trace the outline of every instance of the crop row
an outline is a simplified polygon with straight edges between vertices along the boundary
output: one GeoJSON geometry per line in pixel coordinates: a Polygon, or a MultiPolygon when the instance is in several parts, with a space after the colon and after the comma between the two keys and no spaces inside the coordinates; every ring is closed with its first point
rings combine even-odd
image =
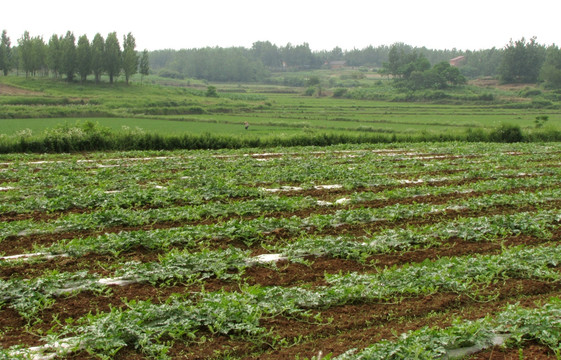
{"type": "MultiPolygon", "coordinates": [[[[451,237],[460,237],[473,241],[514,234],[521,234],[548,237],[549,231],[556,226],[560,218],[558,212],[544,212],[534,216],[519,214],[511,216],[496,216],[491,218],[465,219],[452,223],[425,227],[416,232],[409,229],[401,230],[385,230],[361,243],[345,238],[302,238],[284,247],[277,247],[281,254],[294,259],[303,256],[328,254],[332,256],[361,259],[376,253],[399,250],[419,246],[426,246],[451,237]]],[[[123,265],[116,275],[125,280],[148,281],[153,283],[171,281],[190,281],[199,277],[215,276],[219,278],[229,278],[238,276],[230,274],[228,270],[237,269],[237,274],[247,266],[254,264],[246,252],[233,248],[225,250],[193,252],[189,249],[181,251],[173,251],[161,257],[159,263],[148,263],[128,262],[123,265]]],[[[42,283],[50,284],[39,277],[28,282],[17,279],[2,283],[5,293],[9,293],[9,288],[19,294],[18,288],[26,289],[33,288],[41,292],[42,283]]],[[[27,301],[26,295],[12,296],[27,301]]],[[[55,274],[57,279],[64,274],[55,274]]],[[[57,290],[50,293],[55,295],[57,290]]]]}
{"type": "MultiPolygon", "coordinates": [[[[287,212],[316,207],[318,203],[311,197],[268,197],[243,202],[225,203],[207,203],[202,205],[152,209],[136,211],[129,209],[106,209],[91,213],[65,215],[51,222],[37,222],[29,220],[6,222],[0,224],[0,239],[4,239],[9,236],[20,236],[41,233],[52,233],[65,231],[88,230],[113,226],[140,226],[155,222],[198,221],[208,218],[216,218],[234,216],[253,216],[282,211],[287,212]]],[[[474,210],[496,205],[519,204],[525,203],[532,204],[543,203],[560,197],[561,189],[546,189],[534,193],[523,191],[513,194],[499,194],[452,201],[443,205],[418,204],[389,206],[384,208],[341,210],[337,211],[335,216],[327,215],[331,223],[353,223],[360,222],[364,223],[382,220],[394,221],[422,214],[432,214],[449,210],[468,208],[474,210]]]]}
{"type": "Polygon", "coordinates": [[[494,317],[488,317],[474,321],[456,321],[452,326],[442,329],[435,327],[425,327],[403,334],[395,341],[385,340],[371,345],[360,351],[354,349],[331,359],[335,360],[406,359],[430,360],[440,358],[454,358],[461,357],[494,345],[503,344],[519,347],[530,341],[535,341],[549,347],[557,357],[561,357],[561,324],[559,320],[561,313],[561,299],[553,298],[544,304],[539,304],[534,308],[527,308],[517,305],[510,305],[494,317]]]}
{"type": "Polygon", "coordinates": [[[1,258],[0,303],[2,345],[0,358],[35,357],[51,358],[57,352],[81,352],[70,355],[112,358],[139,355],[161,359],[186,351],[199,358],[227,356],[277,358],[312,357],[320,348],[338,355],[346,359],[406,357],[448,358],[504,340],[518,347],[526,340],[537,341],[558,352],[559,299],[527,309],[517,306],[498,313],[505,302],[542,300],[559,293],[561,249],[557,242],[561,226],[559,144],[401,144],[399,149],[349,145],[321,148],[271,149],[269,153],[251,154],[247,150],[206,152],[142,152],[115,154],[53,155],[0,155],[0,196],[0,237],[4,253],[37,252],[1,258]],[[475,319],[490,316],[474,322],[460,320],[447,328],[419,328],[430,323],[450,324],[451,316],[475,319]],[[394,328],[398,334],[409,329],[419,329],[391,338],[394,328]],[[283,259],[277,266],[264,261],[283,259]]]}
{"type": "MultiPolygon", "coordinates": [[[[89,189],[75,189],[64,185],[44,190],[33,196],[9,195],[5,194],[6,203],[0,204],[0,213],[25,213],[31,211],[56,211],[77,208],[99,208],[103,209],[140,207],[148,205],[154,207],[174,206],[178,204],[189,205],[199,205],[213,201],[222,201],[234,198],[257,198],[269,196],[267,190],[224,183],[208,183],[203,186],[193,189],[178,184],[168,187],[154,186],[149,188],[137,186],[132,186],[122,191],[106,191],[93,188],[89,189]]],[[[540,176],[528,178],[525,173],[505,174],[489,173],[486,180],[479,179],[471,184],[441,186],[437,187],[426,185],[439,180],[430,179],[426,181],[422,178],[411,181],[418,185],[412,188],[405,188],[387,189],[380,191],[362,191],[354,195],[355,202],[368,201],[377,199],[400,198],[418,195],[437,195],[469,191],[499,191],[515,187],[532,187],[556,185],[561,180],[561,169],[550,169],[546,172],[542,168],[540,176]]],[[[447,177],[445,181],[466,180],[464,176],[447,177]]],[[[391,186],[395,186],[405,182],[396,179],[391,186]]]]}
{"type": "Polygon", "coordinates": [[[560,281],[561,275],[555,268],[561,261],[561,246],[530,248],[517,247],[504,250],[501,254],[446,258],[385,270],[375,274],[359,274],[355,273],[332,275],[326,275],[328,286],[319,286],[313,289],[302,287],[246,287],[240,292],[232,293],[223,291],[199,294],[187,297],[177,296],[170,298],[165,304],[153,304],[149,301],[129,302],[126,309],[113,309],[108,313],[100,313],[77,320],[77,325],[69,325],[58,334],[50,336],[47,340],[51,342],[65,338],[70,334],[78,334],[74,346],[85,347],[91,351],[111,356],[123,346],[132,346],[152,356],[165,354],[168,344],[163,339],[194,341],[197,329],[204,328],[214,333],[248,336],[252,338],[266,336],[267,330],[259,325],[260,319],[278,315],[297,317],[314,321],[321,321],[321,317],[312,317],[311,309],[324,309],[349,303],[364,302],[394,301],[401,298],[441,292],[466,293],[476,297],[479,290],[499,280],[532,278],[547,281],[560,281]]]}
{"type": "MultiPolygon", "coordinates": [[[[362,208],[345,210],[341,209],[332,214],[313,214],[306,218],[258,218],[251,220],[239,220],[235,219],[210,225],[198,225],[175,229],[115,234],[107,234],[102,237],[70,240],[67,245],[55,245],[49,249],[40,249],[41,252],[81,254],[90,251],[116,254],[129,248],[139,245],[149,248],[160,248],[172,245],[193,246],[192,239],[227,238],[240,240],[250,245],[263,239],[267,233],[276,230],[282,230],[296,235],[312,228],[320,231],[325,228],[335,228],[343,224],[363,224],[380,221],[395,221],[425,216],[427,214],[435,214],[462,209],[480,210],[494,206],[520,206],[524,204],[540,204],[559,197],[560,189],[552,189],[534,193],[523,192],[471,198],[460,200],[451,200],[441,205],[436,205],[417,203],[406,205],[397,204],[380,208],[362,208]]],[[[67,230],[76,224],[82,228],[94,228],[101,224],[108,225],[100,222],[109,218],[112,222],[123,220],[122,210],[115,210],[100,217],[92,217],[99,213],[87,214],[95,219],[88,223],[85,216],[72,215],[74,222],[32,223],[38,226],[34,230],[30,225],[31,221],[3,223],[2,227],[4,237],[22,234],[22,229],[31,233],[61,231],[63,224],[67,230]],[[111,213],[122,216],[111,218],[111,213]]],[[[138,224],[147,223],[147,219],[140,216],[138,224]]],[[[185,212],[194,216],[202,216],[192,212],[185,212]]],[[[179,214],[170,211],[175,217],[179,214]]]]}
{"type": "MultiPolygon", "coordinates": [[[[326,255],[345,258],[362,259],[374,254],[435,245],[451,237],[459,237],[469,241],[488,241],[495,238],[516,235],[529,235],[547,238],[551,236],[550,230],[557,228],[561,217],[558,211],[546,211],[535,214],[496,215],[490,218],[465,218],[449,223],[426,226],[419,229],[389,229],[359,242],[345,237],[324,237],[300,238],[285,246],[277,246],[276,250],[280,251],[279,257],[284,256],[294,260],[311,255],[326,255]]],[[[158,262],[141,263],[133,261],[122,264],[116,272],[116,280],[128,282],[149,282],[153,284],[172,283],[187,283],[213,277],[226,280],[231,279],[239,280],[245,268],[259,264],[259,259],[250,257],[249,252],[233,248],[222,250],[210,250],[204,248],[198,252],[191,249],[172,251],[160,257],[158,262]]],[[[54,296],[58,295],[65,289],[100,291],[101,285],[109,283],[92,274],[82,273],[52,273],[35,279],[25,280],[15,278],[7,281],[0,280],[4,302],[8,303],[25,317],[32,317],[43,308],[50,305],[54,296]]],[[[95,243],[90,240],[84,243],[95,243]]]]}
{"type": "Polygon", "coordinates": [[[455,237],[468,241],[490,241],[494,239],[508,236],[527,235],[542,238],[548,238],[561,220],[561,216],[558,210],[528,212],[486,217],[460,217],[450,222],[444,222],[418,227],[410,227],[403,229],[385,229],[371,235],[358,238],[345,236],[332,237],[314,236],[303,236],[305,227],[314,223],[312,219],[288,218],[258,218],[246,221],[235,219],[222,223],[147,231],[143,230],[129,232],[109,233],[93,237],[76,238],[54,244],[48,247],[38,249],[38,254],[64,254],[77,257],[90,253],[117,256],[121,253],[140,247],[153,250],[164,250],[178,246],[187,249],[205,248],[205,244],[211,240],[240,240],[249,245],[262,241],[275,230],[280,229],[297,237],[294,242],[266,245],[269,250],[293,258],[309,255],[327,254],[338,257],[360,259],[373,254],[433,246],[455,237]]]}
{"type": "MultiPolygon", "coordinates": [[[[327,153],[320,157],[308,156],[296,159],[286,158],[273,159],[270,163],[259,163],[254,159],[248,158],[221,160],[209,156],[196,158],[183,162],[181,157],[172,159],[158,159],[150,161],[127,163],[126,159],[106,167],[90,169],[87,164],[70,162],[65,163],[43,164],[42,171],[29,175],[38,168],[22,164],[13,164],[7,171],[0,173],[0,179],[20,181],[22,187],[38,191],[54,186],[58,187],[65,183],[76,187],[96,186],[108,191],[119,190],[138,182],[161,184],[163,180],[178,179],[180,184],[196,186],[225,179],[235,181],[242,181],[244,185],[250,184],[294,183],[349,181],[349,171],[358,182],[365,184],[373,174],[385,174],[384,177],[394,178],[396,174],[403,176],[416,176],[427,171],[473,171],[473,159],[461,163],[457,157],[452,164],[448,159],[430,162],[389,157],[382,158],[378,155],[365,156],[337,162],[327,153]],[[396,171],[396,164],[403,170],[396,171]]],[[[478,161],[477,171],[493,171],[496,166],[507,168],[522,168],[531,169],[536,167],[535,160],[539,160],[541,167],[549,165],[543,154],[529,155],[494,154],[478,161]]],[[[556,164],[553,156],[551,165],[556,164]]]]}
{"type": "MultiPolygon", "coordinates": [[[[147,207],[165,207],[181,205],[199,205],[214,201],[229,201],[233,198],[250,198],[271,197],[266,190],[234,184],[230,181],[211,179],[204,177],[198,177],[197,183],[203,180],[204,184],[192,184],[181,181],[165,187],[158,185],[128,185],[122,190],[106,190],[102,188],[75,188],[71,185],[57,185],[34,191],[28,189],[20,191],[0,191],[1,198],[0,213],[11,214],[18,214],[36,211],[47,212],[75,209],[102,209],[147,207]]],[[[419,191],[409,189],[405,191],[397,189],[407,196],[406,192],[415,195],[423,194],[427,195],[466,190],[467,185],[456,187],[450,185],[436,188],[434,184],[445,181],[449,183],[460,182],[470,179],[476,181],[472,187],[477,191],[502,190],[498,185],[492,185],[493,179],[516,178],[527,178],[529,174],[518,170],[498,170],[473,174],[467,173],[439,178],[425,176],[409,180],[394,179],[389,177],[372,177],[365,183],[358,177],[353,176],[352,184],[339,185],[349,190],[355,187],[373,189],[380,185],[399,188],[403,184],[413,184],[419,191]],[[489,179],[486,186],[481,179],[489,179]],[[431,184],[434,189],[427,189],[431,184]]],[[[559,176],[559,168],[542,169],[532,175],[537,180],[519,181],[520,186],[533,186],[547,185],[546,180],[553,181],[559,176]]],[[[392,194],[390,188],[369,199],[382,198],[392,194]]],[[[308,184],[302,188],[314,188],[308,184]]]]}
{"type": "MultiPolygon", "coordinates": [[[[279,257],[287,257],[294,260],[311,255],[326,255],[345,258],[363,259],[374,254],[404,250],[420,247],[435,246],[449,238],[456,237],[471,241],[488,241],[505,236],[528,235],[546,238],[551,236],[550,230],[557,229],[561,216],[557,211],[545,211],[535,214],[498,215],[488,218],[463,218],[453,222],[427,226],[416,229],[388,229],[370,237],[362,237],[363,243],[347,237],[304,237],[286,245],[271,247],[280,252],[279,257]]],[[[161,257],[159,263],[148,263],[128,262],[122,265],[115,275],[120,279],[154,283],[170,281],[177,282],[188,282],[213,276],[222,279],[238,278],[245,267],[255,264],[248,252],[230,248],[224,251],[210,251],[204,248],[199,252],[193,252],[194,243],[190,248],[182,251],[174,250],[161,257]],[[235,268],[236,272],[228,272],[235,268]]],[[[18,279],[4,284],[4,288],[32,288],[41,291],[41,285],[50,283],[41,279],[35,279],[30,287],[18,279]]],[[[75,255],[92,250],[92,248],[65,247],[68,252],[75,255]]],[[[167,231],[181,241],[184,237],[185,231],[167,231]]],[[[26,300],[27,292],[18,290],[15,292],[24,294],[15,296],[26,300]]],[[[87,244],[100,244],[102,241],[90,241],[83,242],[87,244]]],[[[107,251],[107,243],[101,247],[107,251]]],[[[116,236],[107,234],[108,239],[116,236]]]]}

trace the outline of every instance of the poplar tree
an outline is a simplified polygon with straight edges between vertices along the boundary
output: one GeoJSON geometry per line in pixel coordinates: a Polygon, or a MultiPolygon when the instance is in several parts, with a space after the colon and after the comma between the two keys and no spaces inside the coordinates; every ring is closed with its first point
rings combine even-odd
{"type": "Polygon", "coordinates": [[[81,82],[85,82],[87,80],[87,76],[91,73],[91,50],[89,41],[86,35],[79,36],[76,52],[77,62],[77,71],[81,78],[81,82]]]}
{"type": "Polygon", "coordinates": [[[66,74],[67,79],[68,83],[73,81],[77,66],[76,49],[76,43],[74,34],[70,31],[68,31],[62,42],[61,46],[62,50],[62,65],[61,72],[66,74]]]}
{"type": "Polygon", "coordinates": [[[140,69],[141,79],[141,84],[142,82],[143,76],[148,75],[149,73],[149,59],[148,50],[145,49],[142,54],[141,58],[140,59],[140,66],[139,64],[140,69]]]}
{"type": "Polygon", "coordinates": [[[94,37],[91,46],[91,69],[94,75],[96,83],[99,83],[104,69],[105,44],[103,37],[98,33],[94,37]]]}
{"type": "Polygon", "coordinates": [[[20,39],[18,39],[18,45],[20,61],[23,69],[25,72],[27,78],[32,70],[32,41],[30,35],[28,31],[24,31],[24,33],[20,39]]]}
{"type": "Polygon", "coordinates": [[[7,31],[3,29],[0,42],[0,68],[6,77],[11,69],[11,64],[12,66],[11,57],[11,44],[10,39],[7,35],[7,31]]]}
{"type": "Polygon", "coordinates": [[[54,33],[49,40],[47,54],[47,63],[49,68],[54,74],[55,78],[59,76],[62,66],[62,38],[55,34],[54,33]]]}
{"type": "Polygon", "coordinates": [[[119,75],[121,68],[121,51],[119,42],[117,36],[116,32],[112,32],[107,36],[105,44],[105,70],[109,76],[110,81],[111,85],[114,81],[114,77],[119,75]]]}
{"type": "Polygon", "coordinates": [[[33,75],[36,75],[38,71],[43,70],[43,74],[48,74],[47,61],[47,47],[42,37],[36,36],[31,39],[31,46],[32,62],[31,60],[32,67],[32,71],[33,75]]]}
{"type": "Polygon", "coordinates": [[[131,76],[138,72],[138,64],[139,60],[135,50],[136,44],[135,39],[131,33],[129,33],[123,37],[123,50],[122,63],[123,71],[125,75],[127,85],[131,76]]]}

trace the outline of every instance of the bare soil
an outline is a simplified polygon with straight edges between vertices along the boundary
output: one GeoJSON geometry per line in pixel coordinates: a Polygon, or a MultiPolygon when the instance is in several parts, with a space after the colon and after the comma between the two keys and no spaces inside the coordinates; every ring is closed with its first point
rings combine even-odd
{"type": "Polygon", "coordinates": [[[16,87],[0,83],[0,95],[39,95],[42,93],[23,89],[16,87]]]}

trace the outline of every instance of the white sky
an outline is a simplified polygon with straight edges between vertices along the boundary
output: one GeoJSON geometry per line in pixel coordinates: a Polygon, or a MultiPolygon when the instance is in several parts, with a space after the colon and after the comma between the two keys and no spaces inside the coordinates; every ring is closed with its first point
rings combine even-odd
{"type": "Polygon", "coordinates": [[[296,45],[307,42],[312,50],[330,50],[337,46],[345,50],[403,42],[410,45],[435,49],[456,49],[470,50],[502,48],[512,39],[537,37],[538,44],[561,44],[561,0],[510,1],[496,0],[338,0],[281,0],[277,1],[257,0],[161,0],[157,1],[101,0],[88,1],[66,0],[30,0],[22,1],[2,1],[0,8],[0,30],[6,30],[14,46],[26,29],[33,36],[43,36],[46,43],[52,34],[64,35],[69,29],[76,37],[86,34],[91,41],[97,32],[105,36],[115,30],[121,43],[124,35],[131,32],[136,40],[137,50],[182,49],[218,46],[222,47],[239,46],[250,48],[255,41],[269,41],[281,47],[289,43],[296,45]]]}

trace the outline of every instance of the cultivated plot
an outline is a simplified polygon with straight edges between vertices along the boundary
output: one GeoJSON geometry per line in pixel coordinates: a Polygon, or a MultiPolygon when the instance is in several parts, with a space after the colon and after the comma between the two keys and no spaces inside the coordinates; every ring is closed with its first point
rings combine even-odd
{"type": "Polygon", "coordinates": [[[494,356],[554,359],[561,353],[560,301],[561,147],[557,144],[448,144],[444,143],[318,147],[249,150],[101,153],[66,155],[8,155],[0,157],[0,358],[17,358],[241,358],[279,359],[296,358],[375,359],[386,358],[490,358],[494,356]]]}

